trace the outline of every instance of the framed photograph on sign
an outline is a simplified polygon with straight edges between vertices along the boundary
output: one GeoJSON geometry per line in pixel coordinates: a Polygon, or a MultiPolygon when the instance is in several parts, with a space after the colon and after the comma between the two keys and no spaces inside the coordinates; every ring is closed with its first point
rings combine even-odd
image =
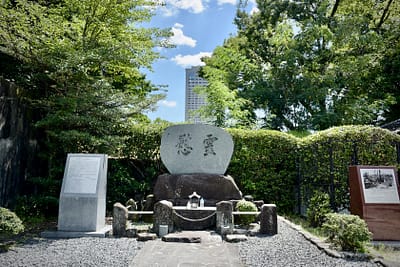
{"type": "Polygon", "coordinates": [[[396,204],[400,203],[399,195],[398,190],[397,179],[396,175],[395,168],[389,167],[381,168],[360,168],[360,177],[364,195],[364,199],[365,203],[379,203],[396,204]]]}

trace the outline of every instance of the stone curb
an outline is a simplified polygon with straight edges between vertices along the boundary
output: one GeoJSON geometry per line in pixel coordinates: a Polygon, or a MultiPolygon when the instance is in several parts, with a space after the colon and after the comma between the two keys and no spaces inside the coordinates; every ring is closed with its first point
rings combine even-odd
{"type": "Polygon", "coordinates": [[[289,221],[283,217],[282,216],[278,216],[278,220],[279,219],[288,225],[288,226],[297,231],[313,244],[317,246],[317,247],[328,255],[332,257],[339,258],[353,258],[355,257],[366,260],[367,259],[374,263],[378,263],[385,267],[395,267],[400,265],[394,265],[391,263],[379,258],[374,257],[370,258],[370,256],[366,254],[358,254],[339,252],[330,248],[328,243],[306,231],[299,225],[297,225],[289,221]]]}

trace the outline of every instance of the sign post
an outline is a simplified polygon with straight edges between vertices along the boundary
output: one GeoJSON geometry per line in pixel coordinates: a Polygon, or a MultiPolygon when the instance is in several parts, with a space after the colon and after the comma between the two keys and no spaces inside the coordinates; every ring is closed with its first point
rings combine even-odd
{"type": "Polygon", "coordinates": [[[400,207],[399,184],[397,174],[397,170],[395,167],[381,166],[358,166],[349,166],[350,202],[350,209],[351,213],[359,216],[365,220],[369,229],[373,234],[373,240],[400,240],[400,207]]]}

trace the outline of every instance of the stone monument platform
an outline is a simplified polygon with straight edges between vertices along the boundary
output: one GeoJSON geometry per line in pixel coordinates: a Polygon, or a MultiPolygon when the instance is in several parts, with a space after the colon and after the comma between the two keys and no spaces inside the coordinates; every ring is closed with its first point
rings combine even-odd
{"type": "Polygon", "coordinates": [[[204,206],[215,206],[217,202],[227,200],[238,200],[242,199],[242,194],[231,176],[227,176],[219,174],[163,174],[158,177],[153,192],[155,201],[168,200],[175,206],[185,206],[189,200],[188,196],[194,192],[197,192],[204,200],[204,206]]]}

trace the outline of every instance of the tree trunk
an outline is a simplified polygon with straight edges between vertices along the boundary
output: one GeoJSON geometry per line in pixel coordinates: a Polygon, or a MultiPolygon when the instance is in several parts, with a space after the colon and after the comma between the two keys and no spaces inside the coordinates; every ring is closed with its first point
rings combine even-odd
{"type": "Polygon", "coordinates": [[[31,127],[30,123],[27,118],[27,107],[23,105],[17,94],[17,87],[13,84],[1,77],[0,78],[0,206],[11,208],[14,207],[16,199],[19,194],[21,188],[29,173],[33,173],[36,171],[31,167],[35,166],[34,159],[36,156],[36,141],[30,137],[32,136],[31,127]]]}

